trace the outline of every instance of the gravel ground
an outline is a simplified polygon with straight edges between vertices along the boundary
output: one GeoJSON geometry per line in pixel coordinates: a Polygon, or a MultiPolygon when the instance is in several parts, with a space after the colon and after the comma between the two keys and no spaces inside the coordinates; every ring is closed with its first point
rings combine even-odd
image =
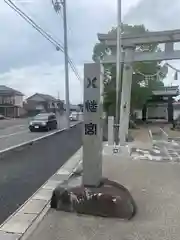
{"type": "Polygon", "coordinates": [[[168,125],[164,127],[164,131],[167,133],[170,138],[180,138],[180,130],[171,130],[172,125],[168,125]]]}
{"type": "Polygon", "coordinates": [[[82,143],[82,134],[81,125],[77,125],[79,126],[74,127],[69,131],[65,131],[38,142],[33,145],[11,154],[9,154],[3,158],[0,162],[0,224],[21,205],[52,175],[79,149],[82,143]]]}

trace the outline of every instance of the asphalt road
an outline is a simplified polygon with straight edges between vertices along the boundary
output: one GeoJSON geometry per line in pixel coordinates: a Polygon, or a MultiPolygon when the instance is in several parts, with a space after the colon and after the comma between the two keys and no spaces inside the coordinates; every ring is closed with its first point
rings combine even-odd
{"type": "Polygon", "coordinates": [[[82,128],[80,124],[67,131],[65,131],[54,135],[40,141],[21,150],[14,153],[10,153],[3,158],[0,162],[0,224],[21,205],[40,187],[47,181],[49,177],[53,175],[80,147],[82,143],[82,128]]]}
{"type": "Polygon", "coordinates": [[[10,128],[14,126],[20,126],[27,125],[29,120],[28,118],[24,118],[20,119],[22,118],[19,118],[15,119],[10,119],[4,120],[0,120],[0,130],[3,130],[10,127],[10,128]]]}
{"type": "MultiPolygon", "coordinates": [[[[8,148],[37,138],[48,134],[47,132],[35,132],[31,133],[28,128],[29,119],[10,119],[8,120],[0,120],[0,151],[8,148]]],[[[58,129],[62,129],[66,127],[66,121],[65,116],[58,116],[57,121],[58,119],[58,129]]],[[[74,123],[75,122],[71,123],[74,124],[74,123]]]]}

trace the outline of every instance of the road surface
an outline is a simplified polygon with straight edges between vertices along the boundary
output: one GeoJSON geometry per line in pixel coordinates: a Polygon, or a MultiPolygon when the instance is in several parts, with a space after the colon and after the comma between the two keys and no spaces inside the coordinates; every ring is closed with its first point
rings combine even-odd
{"type": "MultiPolygon", "coordinates": [[[[29,119],[11,119],[9,120],[0,120],[0,151],[3,150],[7,149],[13,146],[15,146],[24,142],[26,142],[48,134],[47,132],[35,132],[31,133],[28,128],[29,119]]],[[[58,119],[58,129],[62,129],[66,127],[66,121],[65,116],[60,116],[56,119],[58,119]]],[[[74,122],[70,123],[72,124],[76,123],[74,122]]]]}
{"type": "Polygon", "coordinates": [[[80,147],[82,143],[82,134],[81,123],[68,131],[65,131],[58,134],[53,135],[48,138],[42,140],[28,147],[14,153],[14,152],[7,155],[0,162],[0,224],[21,205],[40,187],[77,151],[80,147]]]}

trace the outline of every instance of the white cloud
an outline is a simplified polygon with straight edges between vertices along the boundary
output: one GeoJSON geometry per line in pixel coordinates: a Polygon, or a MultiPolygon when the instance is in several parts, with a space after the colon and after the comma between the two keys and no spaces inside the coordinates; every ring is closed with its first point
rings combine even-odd
{"type": "MultiPolygon", "coordinates": [[[[0,82],[2,85],[6,85],[15,89],[17,89],[23,93],[27,97],[35,93],[35,92],[46,93],[50,94],[56,97],[60,96],[61,99],[65,99],[64,90],[65,89],[64,82],[64,70],[63,66],[55,65],[50,65],[46,63],[40,65],[27,67],[19,69],[13,69],[8,72],[1,75],[0,78],[0,82]]],[[[82,92],[83,82],[78,81],[76,77],[72,71],[70,71],[70,102],[74,103],[78,103],[82,102],[82,92]]],[[[83,70],[81,66],[78,66],[77,68],[82,77],[83,70]]]]}
{"type": "MultiPolygon", "coordinates": [[[[167,0],[140,0],[138,4],[133,8],[129,11],[125,18],[126,23],[140,24],[144,24],[149,30],[158,31],[177,29],[180,29],[180,22],[178,21],[178,17],[180,9],[180,2],[177,0],[172,1],[174,2],[167,0]]],[[[163,81],[167,85],[180,85],[180,80],[174,81],[174,70],[173,70],[169,68],[167,78],[163,81]]],[[[176,60],[172,61],[168,61],[171,65],[178,69],[180,69],[180,61],[176,60]]],[[[175,49],[180,49],[180,48],[179,44],[175,44],[175,49]]]]}
{"type": "MultiPolygon", "coordinates": [[[[0,84],[5,84],[21,91],[27,95],[33,94],[35,92],[42,92],[51,94],[55,96],[60,92],[60,96],[64,99],[64,69],[63,65],[64,61],[62,53],[56,51],[53,46],[32,28],[1,0],[0,5],[0,25],[1,29],[0,50],[1,61],[0,70],[0,84]]],[[[97,32],[107,32],[110,28],[116,24],[116,1],[106,0],[100,0],[96,1],[88,0],[67,0],[68,15],[69,51],[74,61],[82,75],[84,62],[91,61],[92,51],[94,45],[97,41],[97,32]]],[[[63,39],[62,19],[56,15],[51,4],[51,0],[13,0],[17,5],[30,16],[46,30],[62,41],[63,39]]],[[[82,100],[82,86],[70,70],[70,100],[73,102],[78,102],[82,100]]],[[[126,12],[130,5],[129,3],[122,5],[126,12]]]]}
{"type": "Polygon", "coordinates": [[[125,20],[134,24],[145,24],[148,29],[153,30],[163,30],[180,28],[180,24],[178,20],[178,17],[180,9],[180,2],[177,0],[170,1],[168,0],[140,0],[138,4],[133,8],[130,10],[126,16],[125,20]]]}
{"type": "MultiPolygon", "coordinates": [[[[59,90],[60,94],[64,100],[64,63],[63,54],[56,51],[54,47],[7,6],[4,1],[0,1],[0,27],[1,31],[0,46],[0,56],[1,60],[0,69],[0,84],[4,84],[18,89],[28,95],[38,92],[48,93],[57,96],[59,90]]],[[[68,16],[69,52],[82,75],[83,67],[84,62],[91,61],[92,51],[94,45],[97,41],[97,32],[106,32],[116,25],[116,8],[117,0],[76,0],[67,0],[68,8],[68,16]]],[[[125,21],[134,24],[144,24],[150,29],[158,30],[172,28],[180,28],[180,24],[178,20],[178,16],[180,9],[180,4],[178,0],[174,0],[174,5],[168,0],[122,0],[122,10],[125,21]]],[[[62,19],[56,15],[51,4],[51,0],[14,0],[20,7],[45,29],[51,32],[55,36],[62,41],[63,39],[62,19]]],[[[74,75],[70,72],[70,96],[72,102],[79,102],[82,96],[81,92],[82,88],[74,75]]]]}

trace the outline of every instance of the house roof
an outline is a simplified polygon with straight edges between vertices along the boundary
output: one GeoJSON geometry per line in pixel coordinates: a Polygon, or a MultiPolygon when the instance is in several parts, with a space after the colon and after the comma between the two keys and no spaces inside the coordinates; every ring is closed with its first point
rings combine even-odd
{"type": "Polygon", "coordinates": [[[22,94],[21,92],[11,88],[4,85],[0,85],[0,95],[16,95],[23,96],[23,92],[22,94]]]}
{"type": "Polygon", "coordinates": [[[31,96],[28,98],[26,99],[29,100],[33,100],[34,97],[34,100],[38,101],[37,98],[38,97],[40,99],[42,99],[42,101],[57,101],[57,99],[50,95],[46,94],[39,93],[35,93],[35,94],[31,96]]]}
{"type": "Polygon", "coordinates": [[[178,96],[179,94],[179,86],[164,86],[162,87],[161,87],[157,89],[152,91],[153,95],[156,96],[178,96]]]}

